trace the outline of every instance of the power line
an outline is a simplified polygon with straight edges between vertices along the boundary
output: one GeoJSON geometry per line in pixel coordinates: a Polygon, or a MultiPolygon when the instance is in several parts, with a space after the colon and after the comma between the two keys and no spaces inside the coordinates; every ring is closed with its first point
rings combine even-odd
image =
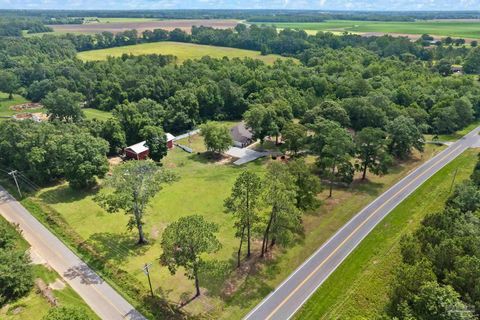
{"type": "Polygon", "coordinates": [[[22,198],[22,193],[21,193],[19,185],[17,180],[16,173],[17,175],[17,170],[13,170],[8,173],[8,174],[13,177],[14,180],[19,194],[20,198],[22,198]]]}

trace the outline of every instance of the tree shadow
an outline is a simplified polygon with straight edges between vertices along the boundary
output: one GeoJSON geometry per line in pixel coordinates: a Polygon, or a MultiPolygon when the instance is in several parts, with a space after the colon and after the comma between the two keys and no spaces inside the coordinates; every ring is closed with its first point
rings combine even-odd
{"type": "Polygon", "coordinates": [[[180,309],[176,304],[170,303],[162,297],[157,295],[153,296],[149,295],[143,298],[143,304],[152,314],[155,319],[169,319],[173,320],[180,319],[184,319],[188,316],[182,311],[180,309]]]}
{"type": "Polygon", "coordinates": [[[222,154],[215,153],[213,152],[208,151],[200,153],[201,152],[199,152],[192,154],[188,157],[190,160],[204,164],[213,164],[223,160],[229,159],[229,157],[227,157],[222,154]]]}
{"type": "Polygon", "coordinates": [[[63,274],[67,279],[72,280],[76,278],[81,278],[81,283],[89,285],[94,284],[100,284],[104,282],[104,281],[85,264],[81,263],[83,264],[77,265],[75,266],[70,268],[63,274]]]}
{"type": "Polygon", "coordinates": [[[137,245],[137,239],[134,235],[128,234],[122,234],[110,233],[95,233],[88,238],[87,243],[94,246],[97,252],[98,252],[106,259],[118,262],[124,261],[131,256],[139,256],[144,254],[150,247],[150,245],[137,245]]]}
{"type": "Polygon", "coordinates": [[[225,282],[231,273],[234,265],[232,258],[228,261],[223,261],[215,260],[205,261],[202,266],[199,273],[200,283],[201,287],[207,289],[207,295],[212,296],[221,296],[224,286],[225,282]]]}
{"type": "Polygon", "coordinates": [[[364,180],[358,179],[352,182],[350,189],[354,192],[366,193],[366,194],[374,196],[379,195],[384,186],[384,183],[376,182],[372,182],[367,178],[364,180]]]}
{"type": "Polygon", "coordinates": [[[39,197],[42,201],[48,204],[66,203],[70,203],[82,200],[88,196],[93,196],[99,192],[99,188],[97,185],[93,188],[85,190],[75,190],[71,188],[67,183],[56,188],[45,191],[40,194],[39,197]]]}

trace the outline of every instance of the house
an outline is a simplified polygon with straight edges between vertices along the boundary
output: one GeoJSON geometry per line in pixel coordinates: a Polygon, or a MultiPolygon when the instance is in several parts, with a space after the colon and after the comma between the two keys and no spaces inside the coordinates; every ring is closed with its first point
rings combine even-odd
{"type": "Polygon", "coordinates": [[[459,65],[452,65],[451,68],[452,73],[457,74],[463,74],[463,66],[459,65]]]}
{"type": "Polygon", "coordinates": [[[237,147],[243,148],[249,145],[253,142],[254,142],[252,132],[247,128],[246,127],[244,122],[242,122],[237,125],[231,128],[230,131],[234,146],[237,147]]]}
{"type": "Polygon", "coordinates": [[[174,146],[174,142],[175,136],[171,135],[173,134],[167,133],[166,134],[166,139],[167,147],[168,149],[172,149],[174,146]]]}
{"type": "Polygon", "coordinates": [[[143,160],[147,158],[149,154],[149,149],[147,145],[146,147],[146,141],[143,141],[125,148],[124,150],[126,158],[129,159],[143,160]]]}

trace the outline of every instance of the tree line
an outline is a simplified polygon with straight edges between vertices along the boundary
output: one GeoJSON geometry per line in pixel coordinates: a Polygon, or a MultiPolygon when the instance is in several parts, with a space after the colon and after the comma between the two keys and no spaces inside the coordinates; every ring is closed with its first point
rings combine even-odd
{"type": "Polygon", "coordinates": [[[388,310],[389,315],[401,319],[478,319],[480,312],[480,224],[479,216],[480,202],[480,162],[478,162],[470,179],[457,185],[452,194],[447,200],[444,209],[438,212],[429,214],[422,222],[419,228],[413,233],[403,237],[401,241],[402,264],[397,268],[390,299],[388,310]]]}

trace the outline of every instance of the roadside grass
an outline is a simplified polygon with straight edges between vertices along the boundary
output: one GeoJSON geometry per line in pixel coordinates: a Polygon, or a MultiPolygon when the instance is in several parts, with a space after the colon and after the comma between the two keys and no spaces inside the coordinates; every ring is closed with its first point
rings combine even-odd
{"type": "Polygon", "coordinates": [[[442,209],[445,201],[449,194],[455,172],[458,168],[455,183],[459,183],[469,177],[477,160],[478,150],[470,149],[442,169],[422,185],[411,195],[391,212],[361,243],[323,284],[304,306],[296,316],[296,319],[372,319],[380,317],[384,312],[394,275],[395,268],[401,261],[399,243],[401,236],[415,230],[423,218],[428,214],[442,209]]]}
{"type": "Polygon", "coordinates": [[[85,108],[81,110],[84,112],[86,118],[91,120],[95,119],[104,121],[109,119],[113,117],[113,115],[111,112],[105,111],[100,110],[91,108],[85,108]]]}
{"type": "Polygon", "coordinates": [[[274,25],[279,28],[283,28],[299,29],[315,31],[334,31],[341,32],[346,31],[355,33],[356,32],[364,33],[367,32],[392,33],[407,34],[416,34],[420,35],[425,33],[438,36],[446,36],[470,38],[480,38],[480,21],[467,22],[465,21],[417,21],[413,22],[371,21],[341,20],[328,20],[324,22],[304,23],[284,23],[256,22],[256,24],[263,24],[274,25]]]}
{"type": "MultiPolygon", "coordinates": [[[[335,188],[333,199],[328,199],[326,190],[318,196],[325,202],[318,210],[304,215],[305,237],[290,249],[275,251],[274,256],[265,263],[256,264],[254,269],[251,262],[244,263],[245,269],[232,272],[238,241],[234,236],[232,218],[223,212],[223,201],[227,197],[238,174],[246,168],[263,176],[268,159],[260,159],[245,166],[239,167],[207,158],[201,152],[205,151],[202,137],[196,135],[179,142],[195,149],[191,155],[178,148],[174,148],[163,161],[164,167],[175,172],[180,176],[180,180],[165,188],[154,198],[146,216],[146,229],[150,244],[140,248],[136,246],[136,232],[125,229],[129,217],[123,214],[108,214],[93,201],[96,191],[84,192],[72,191],[66,183],[43,189],[32,197],[26,199],[22,202],[37,216],[43,216],[37,211],[47,207],[55,210],[77,234],[112,263],[118,265],[142,284],[142,288],[147,294],[148,282],[140,268],[146,263],[152,263],[152,283],[157,293],[175,304],[191,296],[194,290],[193,283],[184,276],[182,270],[172,277],[165,267],[160,266],[157,260],[161,253],[159,242],[163,231],[168,224],[185,215],[198,214],[205,216],[207,220],[218,223],[220,227],[218,236],[224,247],[219,252],[208,257],[209,261],[217,260],[227,266],[227,273],[205,275],[201,281],[205,294],[183,308],[187,313],[196,314],[208,312],[211,317],[226,319],[239,319],[272,290],[290,273],[357,212],[403,176],[442,148],[434,145],[428,145],[423,155],[416,154],[409,160],[393,167],[390,174],[380,177],[371,175],[366,182],[355,181],[349,188],[335,188]],[[225,279],[229,279],[226,285],[222,286],[225,279]]],[[[253,262],[258,258],[260,243],[256,241],[253,246],[254,254],[253,262]]],[[[46,221],[44,216],[39,220],[46,221]]]]}
{"type": "MultiPolygon", "coordinates": [[[[0,308],[0,319],[9,320],[22,320],[20,319],[38,320],[42,319],[52,307],[46,299],[38,292],[36,288],[33,288],[27,295],[12,303],[0,308]]],[[[85,310],[89,318],[93,320],[100,318],[89,308],[78,294],[66,283],[63,289],[53,291],[54,295],[57,299],[60,306],[72,306],[79,307],[85,310]]],[[[40,278],[48,285],[61,277],[56,272],[43,265],[33,265],[34,279],[40,278]]],[[[18,237],[17,242],[17,246],[23,250],[27,250],[29,245],[17,231],[18,237]]],[[[7,224],[13,229],[14,227],[7,222],[1,215],[0,218],[0,224],[7,224]]]]}
{"type": "Polygon", "coordinates": [[[197,59],[205,56],[209,56],[213,58],[221,58],[225,57],[234,58],[242,58],[247,57],[261,60],[268,64],[272,64],[278,59],[284,59],[279,55],[272,54],[264,56],[258,51],[224,47],[167,41],[165,42],[148,43],[126,46],[104,49],[79,52],[76,57],[84,61],[105,60],[108,56],[119,57],[124,54],[142,55],[149,54],[154,54],[173,55],[177,57],[177,63],[181,63],[189,59],[197,59]]]}

